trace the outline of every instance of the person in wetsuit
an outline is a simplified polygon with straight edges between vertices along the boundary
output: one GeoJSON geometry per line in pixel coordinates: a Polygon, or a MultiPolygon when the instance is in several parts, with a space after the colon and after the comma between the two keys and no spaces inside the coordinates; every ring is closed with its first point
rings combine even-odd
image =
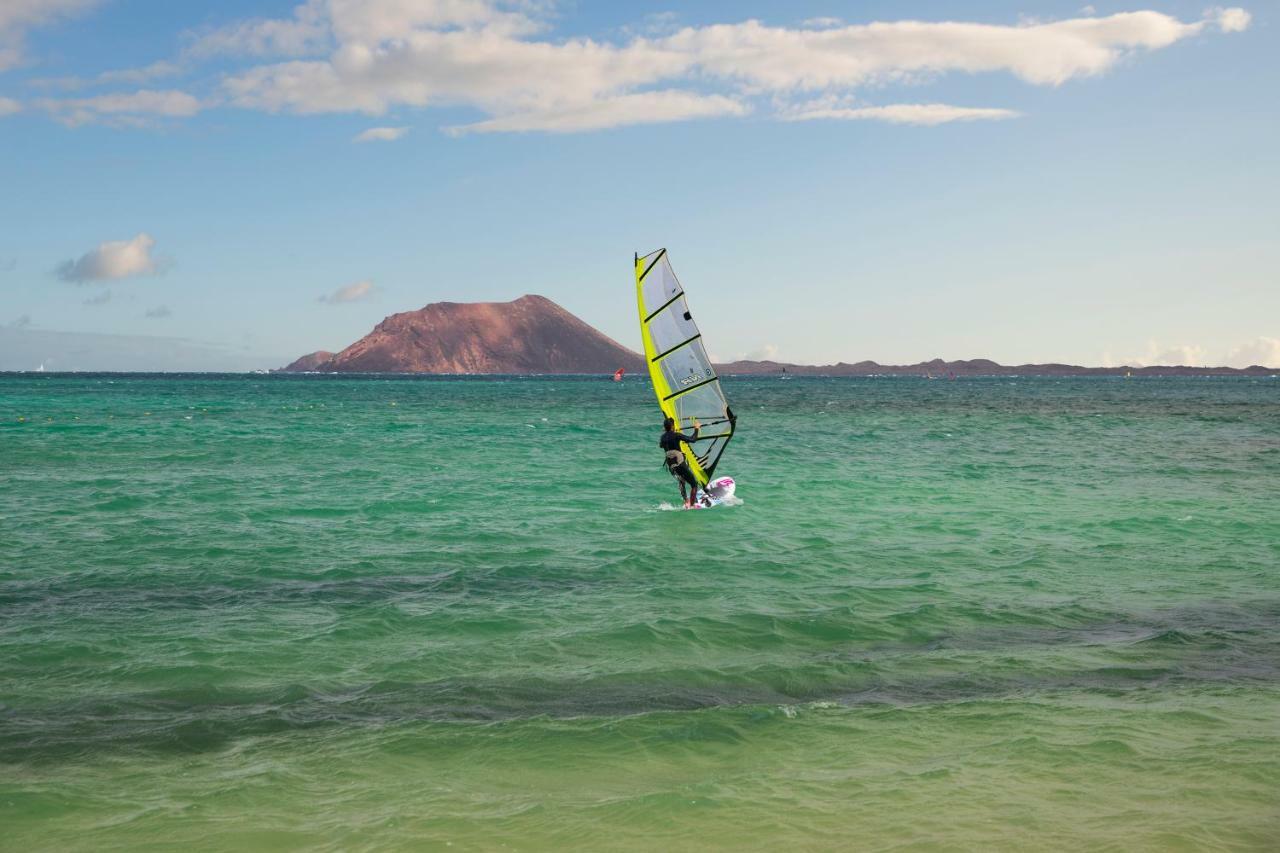
{"type": "Polygon", "coordinates": [[[700,432],[700,424],[694,419],[694,428],[692,436],[676,431],[676,421],[668,416],[664,421],[664,432],[658,443],[665,452],[665,463],[668,469],[678,480],[684,506],[689,507],[696,504],[699,485],[680,448],[681,442],[691,443],[697,440],[700,432]],[[691,492],[686,496],[686,482],[690,486],[691,492]]]}

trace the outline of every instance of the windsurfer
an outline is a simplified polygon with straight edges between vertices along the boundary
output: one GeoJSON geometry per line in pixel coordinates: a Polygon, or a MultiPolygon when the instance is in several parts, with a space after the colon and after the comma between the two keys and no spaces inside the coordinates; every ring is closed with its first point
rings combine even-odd
{"type": "Polygon", "coordinates": [[[699,485],[680,448],[682,442],[691,443],[699,439],[700,425],[695,418],[693,422],[694,428],[692,437],[677,431],[675,419],[667,416],[664,421],[664,432],[658,444],[665,452],[665,463],[669,471],[678,481],[683,501],[686,508],[692,506],[697,502],[699,485]],[[686,482],[691,489],[686,497],[686,482]]]}

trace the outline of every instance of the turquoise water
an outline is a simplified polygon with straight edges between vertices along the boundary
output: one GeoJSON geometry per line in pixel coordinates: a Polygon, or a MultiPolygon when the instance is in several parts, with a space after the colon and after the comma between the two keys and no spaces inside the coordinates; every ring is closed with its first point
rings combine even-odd
{"type": "Polygon", "coordinates": [[[737,477],[742,505],[698,512],[667,511],[679,492],[662,469],[652,392],[639,380],[253,376],[0,376],[0,848],[13,850],[198,849],[866,849],[1276,849],[1280,819],[1280,379],[725,380],[741,423],[720,471],[737,477]]]}

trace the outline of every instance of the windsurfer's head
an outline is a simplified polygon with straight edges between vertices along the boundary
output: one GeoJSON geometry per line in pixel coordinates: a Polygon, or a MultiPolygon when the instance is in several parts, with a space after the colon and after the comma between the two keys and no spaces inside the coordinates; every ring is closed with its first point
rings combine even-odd
{"type": "Polygon", "coordinates": [[[668,417],[664,419],[663,426],[665,430],[669,431],[674,430],[676,421],[672,417],[668,417]]]}

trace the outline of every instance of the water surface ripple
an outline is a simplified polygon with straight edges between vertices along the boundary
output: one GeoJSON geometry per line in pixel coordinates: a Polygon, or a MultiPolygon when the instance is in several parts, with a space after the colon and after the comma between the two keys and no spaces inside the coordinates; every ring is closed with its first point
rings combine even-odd
{"type": "Polygon", "coordinates": [[[1280,819],[1280,379],[730,379],[724,384],[742,420],[724,467],[739,480],[742,505],[702,513],[668,512],[677,489],[660,468],[651,391],[639,380],[616,384],[591,377],[489,378],[250,376],[0,376],[0,849],[551,849],[861,848],[1275,849],[1280,819]]]}

